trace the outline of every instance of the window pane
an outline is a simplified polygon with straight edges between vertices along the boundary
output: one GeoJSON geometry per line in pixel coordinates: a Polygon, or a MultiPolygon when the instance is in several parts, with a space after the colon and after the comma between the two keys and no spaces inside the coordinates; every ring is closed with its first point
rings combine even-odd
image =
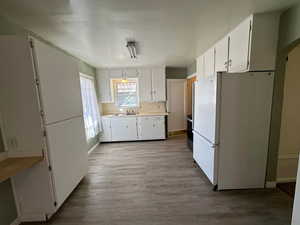
{"type": "Polygon", "coordinates": [[[80,79],[81,88],[82,94],[83,112],[85,127],[86,132],[86,136],[88,140],[98,135],[101,130],[100,116],[97,101],[94,83],[95,82],[91,79],[81,76],[80,79]]]}
{"type": "Polygon", "coordinates": [[[137,88],[137,82],[129,81],[131,82],[117,82],[116,85],[116,92],[117,102],[120,107],[135,107],[138,105],[137,88]]]}

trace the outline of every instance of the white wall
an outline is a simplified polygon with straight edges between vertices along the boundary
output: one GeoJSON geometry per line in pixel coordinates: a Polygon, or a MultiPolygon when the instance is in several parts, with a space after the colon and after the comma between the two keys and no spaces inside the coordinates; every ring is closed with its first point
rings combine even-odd
{"type": "Polygon", "coordinates": [[[286,67],[285,81],[284,88],[284,95],[282,116],[281,127],[280,142],[279,147],[279,158],[277,172],[277,182],[283,182],[292,181],[296,179],[297,171],[298,159],[298,155],[300,151],[300,140],[299,136],[300,126],[300,103],[299,99],[300,93],[300,47],[294,48],[289,55],[288,60],[286,67]]]}
{"type": "Polygon", "coordinates": [[[186,80],[184,79],[167,79],[167,88],[168,110],[169,114],[168,119],[168,131],[176,131],[185,130],[186,128],[186,119],[185,106],[185,102],[186,96],[185,98],[186,90],[186,80]]]}

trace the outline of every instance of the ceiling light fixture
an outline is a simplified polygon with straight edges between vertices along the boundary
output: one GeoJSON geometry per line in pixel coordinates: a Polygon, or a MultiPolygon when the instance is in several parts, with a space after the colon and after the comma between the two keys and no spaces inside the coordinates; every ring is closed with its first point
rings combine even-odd
{"type": "Polygon", "coordinates": [[[135,59],[136,58],[137,58],[136,43],[135,41],[128,41],[126,47],[127,47],[131,58],[135,59]]]}

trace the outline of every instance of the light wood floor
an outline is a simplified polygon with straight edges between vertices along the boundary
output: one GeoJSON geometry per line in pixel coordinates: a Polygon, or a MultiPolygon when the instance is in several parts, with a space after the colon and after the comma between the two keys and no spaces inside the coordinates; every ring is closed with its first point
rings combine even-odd
{"type": "Polygon", "coordinates": [[[193,163],[192,154],[186,147],[186,141],[184,137],[174,137],[166,141],[142,142],[103,144],[92,153],[89,160],[90,164],[89,173],[59,211],[48,224],[59,225],[152,225],[254,225],[289,225],[292,208],[292,198],[278,190],[255,190],[214,192],[199,168],[193,163]]]}

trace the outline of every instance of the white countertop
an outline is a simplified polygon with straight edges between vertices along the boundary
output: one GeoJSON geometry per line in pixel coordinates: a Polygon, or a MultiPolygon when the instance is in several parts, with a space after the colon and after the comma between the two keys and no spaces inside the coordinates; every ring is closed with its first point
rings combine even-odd
{"type": "Polygon", "coordinates": [[[165,112],[150,112],[148,113],[139,113],[134,115],[118,114],[112,114],[102,115],[102,117],[134,117],[149,116],[166,116],[169,114],[165,112]]]}

